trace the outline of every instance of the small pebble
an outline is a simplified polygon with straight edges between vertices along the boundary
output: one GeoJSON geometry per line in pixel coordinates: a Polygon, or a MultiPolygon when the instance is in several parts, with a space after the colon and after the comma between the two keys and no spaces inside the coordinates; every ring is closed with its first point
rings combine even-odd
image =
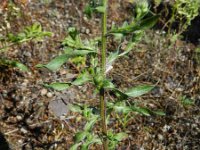
{"type": "Polygon", "coordinates": [[[84,27],[81,28],[81,33],[85,33],[86,32],[86,28],[84,27]]]}
{"type": "Polygon", "coordinates": [[[87,33],[85,34],[87,34],[91,33],[90,32],[89,28],[88,30],[87,28],[85,32],[87,33]]]}
{"type": "Polygon", "coordinates": [[[47,96],[49,98],[53,97],[53,95],[50,91],[49,93],[48,91],[47,96]]]}
{"type": "Polygon", "coordinates": [[[29,52],[25,52],[24,55],[27,57],[31,57],[33,55],[29,52]]]}
{"type": "Polygon", "coordinates": [[[18,143],[22,144],[23,142],[24,141],[20,139],[19,141],[18,139],[18,143]]]}
{"type": "Polygon", "coordinates": [[[29,117],[26,121],[27,124],[29,125],[33,124],[33,122],[29,117]]]}
{"type": "Polygon", "coordinates": [[[171,127],[167,125],[166,124],[163,128],[163,132],[165,132],[169,131],[169,130],[171,127]]]}
{"type": "Polygon", "coordinates": [[[26,78],[22,84],[23,87],[26,87],[27,86],[29,81],[28,81],[26,78]]]}
{"type": "Polygon", "coordinates": [[[27,89],[27,84],[26,83],[22,83],[21,86],[21,91],[26,91],[27,89]]]}
{"type": "Polygon", "coordinates": [[[175,89],[177,92],[181,92],[185,90],[184,89],[180,87],[175,89]]]}
{"type": "Polygon", "coordinates": [[[69,16],[68,12],[65,16],[67,19],[69,16]]]}
{"type": "Polygon", "coordinates": [[[63,75],[67,74],[67,71],[65,69],[61,69],[63,70],[60,70],[60,74],[63,75]]]}
{"type": "Polygon", "coordinates": [[[159,134],[158,135],[158,139],[161,141],[165,140],[164,139],[163,135],[159,134]]]}
{"type": "Polygon", "coordinates": [[[48,91],[46,90],[48,89],[42,89],[41,92],[41,96],[42,96],[46,95],[48,91]]]}
{"type": "Polygon", "coordinates": [[[21,121],[23,119],[22,116],[19,115],[15,117],[18,119],[16,120],[21,121]]]}
{"type": "Polygon", "coordinates": [[[86,21],[88,21],[88,20],[87,16],[85,16],[82,18],[86,21]]]}
{"type": "Polygon", "coordinates": [[[26,73],[30,76],[33,74],[30,72],[26,73]]]}
{"type": "Polygon", "coordinates": [[[27,134],[29,132],[24,128],[23,127],[19,130],[24,134],[27,134]]]}

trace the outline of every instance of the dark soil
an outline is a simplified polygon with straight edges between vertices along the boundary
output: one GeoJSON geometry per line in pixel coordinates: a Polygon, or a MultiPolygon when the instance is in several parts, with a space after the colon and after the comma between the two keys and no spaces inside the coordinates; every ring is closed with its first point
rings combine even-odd
{"type": "MultiPolygon", "coordinates": [[[[67,107],[69,103],[81,102],[93,105],[98,105],[98,100],[93,93],[91,85],[86,85],[83,87],[73,87],[63,92],[59,92],[44,88],[41,84],[57,81],[69,81],[77,75],[79,69],[74,67],[72,63],[66,63],[60,71],[53,73],[45,69],[37,69],[33,66],[40,63],[46,63],[62,51],[61,43],[67,34],[66,31],[69,26],[76,26],[80,31],[83,38],[99,36],[99,18],[91,20],[87,20],[82,12],[86,3],[87,2],[70,0],[62,1],[39,1],[33,0],[25,6],[18,4],[17,6],[22,9],[23,13],[21,17],[14,17],[11,13],[10,24],[10,28],[6,30],[1,29],[0,34],[4,35],[9,32],[16,32],[21,31],[24,27],[33,23],[38,22],[42,24],[44,30],[53,32],[53,37],[47,38],[42,42],[31,42],[10,48],[6,53],[0,53],[0,57],[6,57],[12,59],[19,60],[30,68],[31,72],[22,72],[15,68],[9,68],[4,66],[0,67],[0,150],[12,149],[13,150],[54,150],[68,150],[73,143],[73,135],[80,127],[80,123],[71,117],[80,117],[70,113],[67,107]]],[[[147,107],[152,110],[163,110],[167,115],[161,116],[153,115],[148,117],[140,115],[135,116],[128,124],[125,131],[129,132],[129,138],[122,142],[117,149],[122,150],[128,149],[133,150],[200,150],[200,65],[197,52],[195,52],[196,45],[179,40],[171,44],[168,36],[160,31],[151,31],[146,32],[145,37],[127,57],[122,58],[114,64],[114,68],[109,75],[114,84],[123,89],[142,84],[149,84],[157,86],[152,92],[142,97],[129,100],[132,103],[138,103],[138,105],[147,107]],[[193,104],[187,105],[182,101],[183,97],[190,99],[193,104]]],[[[120,3],[113,0],[109,0],[111,4],[108,23],[122,24],[122,22],[130,19],[131,11],[131,5],[126,1],[120,3]]],[[[4,10],[0,15],[2,29],[5,24],[5,15],[8,10],[4,10]]],[[[122,130],[120,123],[116,123],[113,127],[118,131],[122,130]]],[[[109,50],[113,48],[115,43],[109,44],[109,50]]]]}

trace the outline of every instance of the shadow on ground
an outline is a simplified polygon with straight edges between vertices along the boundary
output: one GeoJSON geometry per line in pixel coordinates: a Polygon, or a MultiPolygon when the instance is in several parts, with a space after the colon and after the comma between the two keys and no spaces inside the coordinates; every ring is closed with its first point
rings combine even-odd
{"type": "Polygon", "coordinates": [[[10,150],[9,145],[3,134],[0,132],[0,150],[10,150]]]}

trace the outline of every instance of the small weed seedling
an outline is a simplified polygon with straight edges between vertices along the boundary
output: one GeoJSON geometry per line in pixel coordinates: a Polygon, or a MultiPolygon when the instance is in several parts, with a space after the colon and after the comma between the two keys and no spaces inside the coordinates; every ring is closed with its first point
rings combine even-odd
{"type": "MultiPolygon", "coordinates": [[[[91,145],[96,144],[102,145],[104,150],[115,149],[118,143],[118,142],[129,136],[125,132],[115,133],[113,129],[108,129],[107,126],[110,122],[112,111],[120,115],[123,114],[124,118],[119,120],[124,128],[126,127],[129,120],[131,118],[130,114],[132,111],[148,116],[152,113],[149,109],[140,107],[135,105],[129,105],[126,100],[131,97],[138,97],[151,91],[154,86],[150,85],[142,85],[131,88],[125,91],[120,90],[106,77],[114,62],[119,58],[125,55],[131,51],[135,45],[142,37],[145,30],[153,26],[158,21],[158,16],[150,16],[147,1],[138,1],[135,7],[136,15],[130,23],[125,23],[119,27],[114,26],[107,32],[107,22],[108,0],[103,0],[97,3],[97,2],[93,0],[85,9],[85,13],[91,18],[93,12],[100,13],[102,17],[101,24],[101,38],[96,38],[89,40],[82,40],[77,30],[72,27],[68,29],[69,35],[63,40],[64,53],[58,56],[46,64],[40,64],[36,67],[44,67],[49,69],[52,71],[57,71],[67,60],[79,57],[85,57],[87,62],[84,68],[83,67],[76,79],[70,82],[58,82],[47,84],[44,86],[57,90],[65,90],[72,86],[80,86],[87,83],[93,84],[95,88],[95,92],[99,94],[99,108],[95,109],[90,106],[78,104],[74,105],[70,104],[71,111],[80,113],[86,120],[86,123],[82,131],[77,132],[75,135],[75,141],[70,150],[77,150],[75,149],[87,150],[91,145]],[[120,52],[120,47],[117,51],[109,53],[106,57],[107,51],[107,38],[117,37],[121,39],[120,41],[129,40],[124,52],[120,52]],[[114,93],[116,100],[114,101],[108,101],[106,95],[106,90],[114,93]],[[97,134],[93,127],[101,127],[101,132],[97,134]],[[101,124],[98,124],[99,120],[101,124]]],[[[162,112],[154,112],[160,115],[164,115],[162,112]]]]}
{"type": "MultiPolygon", "coordinates": [[[[0,41],[3,46],[4,47],[0,47],[0,53],[2,53],[6,51],[10,48],[16,45],[17,45],[30,41],[34,40],[37,41],[41,41],[43,37],[47,36],[51,36],[51,33],[49,32],[43,31],[41,25],[36,23],[31,26],[25,27],[25,28],[21,33],[15,34],[10,33],[5,37],[0,37],[0,41]]],[[[19,62],[14,60],[10,60],[6,58],[0,58],[0,66],[16,67],[22,70],[23,71],[28,71],[28,68],[23,64],[19,62]]]]}

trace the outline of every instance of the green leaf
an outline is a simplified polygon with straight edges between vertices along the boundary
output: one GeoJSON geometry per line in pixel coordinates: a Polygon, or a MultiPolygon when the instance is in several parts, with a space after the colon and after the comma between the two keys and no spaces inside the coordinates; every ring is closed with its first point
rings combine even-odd
{"type": "Polygon", "coordinates": [[[113,108],[114,110],[119,113],[128,113],[132,111],[132,109],[130,107],[126,106],[125,102],[120,102],[116,104],[113,106],[113,108]]]}
{"type": "Polygon", "coordinates": [[[39,23],[35,23],[31,26],[29,26],[25,28],[23,32],[18,34],[17,36],[21,38],[20,42],[24,42],[25,41],[34,39],[36,40],[40,40],[45,36],[50,36],[53,34],[50,32],[42,31],[42,27],[39,23]]]}
{"type": "Polygon", "coordinates": [[[115,60],[119,57],[118,54],[119,54],[117,50],[116,52],[112,53],[110,53],[107,59],[107,61],[106,65],[112,65],[115,60]]]}
{"type": "Polygon", "coordinates": [[[84,142],[81,146],[81,150],[86,150],[90,149],[89,146],[95,143],[99,144],[103,144],[102,143],[101,139],[97,136],[92,134],[88,134],[86,140],[84,142]]]}
{"type": "Polygon", "coordinates": [[[110,81],[108,80],[104,80],[103,83],[103,88],[106,89],[114,89],[115,88],[114,84],[110,81]]]}
{"type": "Polygon", "coordinates": [[[80,142],[86,138],[87,136],[87,134],[90,134],[86,131],[82,131],[77,133],[76,133],[75,137],[75,141],[76,143],[80,142]]]}
{"type": "Polygon", "coordinates": [[[93,117],[92,109],[87,106],[88,105],[83,105],[83,111],[82,115],[87,119],[92,119],[93,118],[92,115],[93,117]]]}
{"type": "Polygon", "coordinates": [[[114,139],[118,141],[122,141],[124,139],[128,137],[128,134],[127,134],[123,132],[119,133],[118,133],[113,136],[114,139]]]}
{"type": "Polygon", "coordinates": [[[195,50],[196,53],[200,53],[200,47],[197,47],[195,50]]]}
{"type": "Polygon", "coordinates": [[[194,105],[194,101],[192,99],[185,97],[187,96],[182,96],[180,99],[182,104],[185,106],[187,106],[194,105]]]}
{"type": "Polygon", "coordinates": [[[82,143],[75,143],[77,144],[72,145],[69,150],[77,150],[78,148],[81,144],[82,143]]]}
{"type": "Polygon", "coordinates": [[[63,40],[62,45],[67,46],[78,49],[84,47],[82,43],[82,41],[79,35],[76,35],[76,37],[74,40],[73,37],[69,36],[67,37],[63,40]]]}
{"type": "Polygon", "coordinates": [[[68,32],[70,36],[71,36],[73,40],[76,40],[76,38],[78,34],[78,32],[76,28],[74,27],[70,27],[69,29],[68,27],[68,32]]]}
{"type": "Polygon", "coordinates": [[[121,91],[115,88],[115,89],[112,90],[116,96],[117,96],[118,100],[126,100],[128,97],[129,96],[125,93],[124,93],[121,91]]]}
{"type": "Polygon", "coordinates": [[[23,71],[29,71],[29,69],[23,64],[17,61],[5,59],[0,59],[0,65],[3,65],[11,67],[16,67],[23,71]]]}
{"type": "Polygon", "coordinates": [[[43,67],[47,68],[52,71],[58,71],[56,70],[60,69],[61,66],[69,59],[68,55],[64,54],[59,56],[58,56],[52,60],[47,64],[46,65],[40,64],[39,64],[35,66],[39,68],[43,67]]]}
{"type": "Polygon", "coordinates": [[[88,72],[84,72],[80,74],[79,75],[76,80],[71,83],[74,85],[78,85],[76,86],[82,85],[90,81],[91,79],[91,78],[88,72]]]}
{"type": "Polygon", "coordinates": [[[114,39],[116,41],[121,41],[124,36],[123,34],[119,33],[113,33],[114,39]]]}
{"type": "Polygon", "coordinates": [[[156,22],[158,21],[159,17],[158,15],[154,16],[153,16],[142,20],[137,22],[133,22],[129,25],[123,27],[111,29],[112,30],[108,32],[107,35],[115,33],[129,34],[139,30],[144,30],[150,28],[155,25],[156,22]]]}
{"type": "Polygon", "coordinates": [[[104,83],[104,77],[100,74],[98,74],[93,77],[93,82],[95,85],[95,86],[98,90],[102,88],[104,83]]]}
{"type": "Polygon", "coordinates": [[[143,18],[148,12],[149,11],[148,4],[147,0],[139,0],[141,1],[137,1],[135,10],[137,15],[136,14],[136,19],[138,19],[138,20],[143,18]]]}
{"type": "Polygon", "coordinates": [[[81,147],[81,150],[88,150],[90,145],[95,144],[93,143],[101,144],[101,142],[102,144],[101,139],[97,138],[93,136],[92,137],[91,139],[87,139],[88,141],[84,143],[81,147]]]}
{"type": "Polygon", "coordinates": [[[161,110],[157,110],[155,111],[150,111],[153,113],[160,116],[165,116],[167,114],[161,110]]]}
{"type": "Polygon", "coordinates": [[[99,6],[95,8],[96,11],[100,13],[105,13],[106,9],[106,6],[99,6]]]}
{"type": "Polygon", "coordinates": [[[79,105],[75,104],[70,104],[69,102],[68,106],[69,110],[73,112],[77,112],[82,113],[83,110],[82,109],[79,105]]]}
{"type": "Polygon", "coordinates": [[[69,83],[60,83],[56,82],[58,83],[44,84],[44,86],[48,88],[52,88],[52,89],[60,91],[65,90],[69,88],[71,84],[69,83]]]}
{"type": "Polygon", "coordinates": [[[87,16],[88,18],[92,18],[93,8],[89,5],[87,5],[84,10],[84,12],[87,16]]]}
{"type": "Polygon", "coordinates": [[[145,30],[150,28],[154,26],[158,20],[160,16],[159,15],[155,15],[155,16],[150,17],[141,21],[142,22],[138,25],[140,26],[139,29],[141,30],[145,30]]]}
{"type": "Polygon", "coordinates": [[[132,36],[132,40],[131,38],[132,42],[138,43],[137,42],[141,41],[142,38],[144,34],[144,31],[143,30],[139,30],[135,32],[134,32],[132,36]]]}
{"type": "Polygon", "coordinates": [[[90,142],[86,142],[81,145],[81,149],[79,150],[88,150],[89,148],[90,142]]]}
{"type": "Polygon", "coordinates": [[[139,113],[140,114],[147,116],[150,116],[150,110],[148,108],[144,108],[135,106],[132,106],[132,110],[139,113]]]}
{"type": "Polygon", "coordinates": [[[140,86],[134,87],[126,91],[125,94],[129,96],[130,97],[137,97],[147,93],[151,91],[154,87],[154,86],[147,85],[144,85],[140,86]]]}
{"type": "Polygon", "coordinates": [[[68,49],[64,50],[65,54],[71,57],[82,56],[84,56],[88,54],[96,53],[96,51],[90,50],[82,50],[84,49],[80,50],[71,50],[68,49]]]}
{"type": "Polygon", "coordinates": [[[23,37],[18,35],[15,35],[11,33],[10,32],[7,36],[7,37],[10,42],[17,43],[24,38],[25,38],[25,34],[23,34],[24,36],[23,37]]]}
{"type": "Polygon", "coordinates": [[[16,67],[23,71],[29,71],[29,70],[25,65],[21,63],[16,61],[12,61],[12,66],[15,67],[16,67]]]}
{"type": "Polygon", "coordinates": [[[87,122],[84,128],[85,131],[88,131],[92,129],[94,125],[97,121],[98,120],[98,116],[94,115],[93,116],[89,121],[90,122],[87,122]]]}

